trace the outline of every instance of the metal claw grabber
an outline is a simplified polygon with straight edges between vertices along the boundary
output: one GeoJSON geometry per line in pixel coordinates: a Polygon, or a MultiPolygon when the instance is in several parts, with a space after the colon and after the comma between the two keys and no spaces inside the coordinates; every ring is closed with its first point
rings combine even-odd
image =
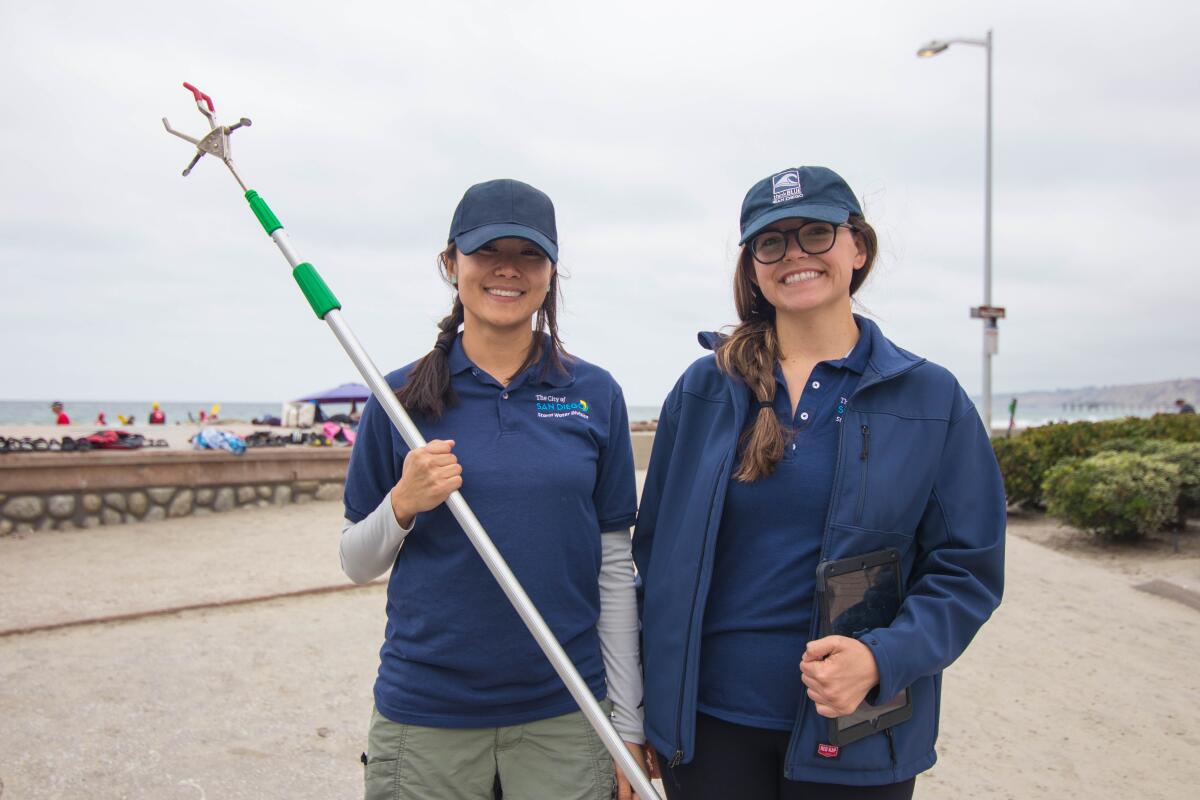
{"type": "Polygon", "coordinates": [[[168,132],[197,146],[197,152],[187,167],[181,174],[186,177],[204,154],[209,153],[223,161],[232,173],[244,192],[247,188],[234,168],[232,161],[229,135],[238,128],[250,126],[252,121],[244,116],[236,123],[230,126],[219,126],[214,115],[215,110],[212,99],[190,83],[184,82],[183,86],[192,92],[198,108],[208,121],[211,129],[207,135],[198,140],[173,129],[166,118],[161,119],[168,132]]]}

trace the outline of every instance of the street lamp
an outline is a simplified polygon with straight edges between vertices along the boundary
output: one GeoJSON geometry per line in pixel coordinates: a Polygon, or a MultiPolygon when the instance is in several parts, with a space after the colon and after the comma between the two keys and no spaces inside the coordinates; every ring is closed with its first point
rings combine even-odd
{"type": "Polygon", "coordinates": [[[988,30],[985,39],[958,38],[931,41],[919,49],[916,55],[922,58],[932,57],[946,50],[953,44],[963,44],[984,47],[986,52],[986,132],[985,179],[984,275],[984,304],[971,309],[971,316],[983,320],[983,408],[981,413],[987,432],[991,435],[992,411],[991,357],[998,352],[998,320],[1006,315],[1004,308],[992,306],[991,280],[992,266],[991,262],[992,176],[992,60],[993,40],[992,31],[988,30]]]}

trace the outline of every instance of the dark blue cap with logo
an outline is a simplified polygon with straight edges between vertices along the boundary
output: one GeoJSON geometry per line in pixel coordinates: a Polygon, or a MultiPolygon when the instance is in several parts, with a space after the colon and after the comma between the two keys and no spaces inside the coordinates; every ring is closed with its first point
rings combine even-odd
{"type": "Polygon", "coordinates": [[[843,225],[851,214],[863,216],[859,204],[847,183],[836,173],[828,168],[803,166],[785,169],[755,183],[745,196],[741,211],[741,245],[775,221],[788,218],[805,218],[843,225]]]}
{"type": "Polygon", "coordinates": [[[555,264],[558,260],[557,236],[554,207],[548,195],[529,185],[512,179],[498,179],[474,185],[468,189],[456,208],[452,219],[448,241],[454,243],[462,253],[471,254],[488,242],[499,238],[514,237],[528,240],[540,247],[555,264]]]}

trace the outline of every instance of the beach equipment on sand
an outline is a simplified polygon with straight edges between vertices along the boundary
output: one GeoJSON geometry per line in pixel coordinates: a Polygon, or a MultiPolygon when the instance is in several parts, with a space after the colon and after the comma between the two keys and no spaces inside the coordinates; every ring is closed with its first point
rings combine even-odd
{"type": "Polygon", "coordinates": [[[281,425],[285,427],[302,428],[311,427],[315,422],[316,405],[308,402],[296,402],[292,403],[284,403],[281,410],[281,425]]]}
{"type": "MultiPolygon", "coordinates": [[[[277,217],[256,191],[250,190],[234,168],[229,141],[231,132],[251,124],[247,117],[230,126],[218,125],[212,99],[193,85],[185,83],[211,130],[199,140],[172,129],[165,117],[162,121],[167,131],[195,145],[196,154],[183,172],[185,177],[204,154],[211,154],[223,161],[233,175],[257,219],[291,266],[293,276],[317,317],[327,324],[409,447],[415,449],[426,445],[425,440],[357,338],[342,317],[340,303],[313,266],[299,257],[277,217]]],[[[644,800],[659,797],[564,651],[459,491],[454,491],[445,502],[497,582],[637,794],[644,800]]]]}
{"type": "Polygon", "coordinates": [[[247,444],[243,438],[231,432],[212,427],[205,427],[192,437],[192,442],[194,449],[224,450],[239,455],[245,452],[247,444]]]}
{"type": "Polygon", "coordinates": [[[87,440],[93,449],[136,449],[146,446],[157,446],[147,441],[143,435],[131,433],[123,430],[113,430],[109,429],[100,431],[85,437],[79,441],[87,440]]]}

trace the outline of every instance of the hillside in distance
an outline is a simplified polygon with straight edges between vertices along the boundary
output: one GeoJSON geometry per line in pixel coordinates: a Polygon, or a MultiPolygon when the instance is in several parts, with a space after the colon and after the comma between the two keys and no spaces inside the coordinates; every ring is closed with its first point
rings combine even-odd
{"type": "Polygon", "coordinates": [[[1006,402],[1015,396],[1020,406],[1047,408],[1061,407],[1156,408],[1173,411],[1176,398],[1183,398],[1195,406],[1200,400],[1200,378],[1183,378],[1171,380],[1148,383],[1107,386],[1092,386],[1080,388],[1008,393],[995,392],[995,402],[1006,402]]]}

